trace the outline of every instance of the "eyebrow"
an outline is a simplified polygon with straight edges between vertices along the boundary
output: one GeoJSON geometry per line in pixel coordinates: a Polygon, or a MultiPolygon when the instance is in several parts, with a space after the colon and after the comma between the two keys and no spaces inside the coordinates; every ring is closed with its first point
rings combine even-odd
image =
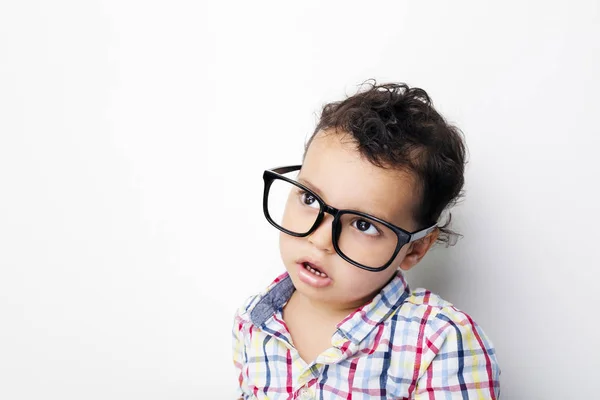
{"type": "MultiPolygon", "coordinates": [[[[350,209],[344,209],[346,210],[362,212],[371,216],[376,217],[385,221],[392,224],[397,225],[393,222],[391,222],[390,216],[385,216],[378,214],[372,212],[368,210],[360,208],[352,208],[350,209]]],[[[303,184],[316,193],[322,198],[325,197],[322,191],[318,187],[314,185],[308,180],[298,176],[297,181],[303,184]]],[[[337,206],[336,208],[340,209],[337,206]]]]}
{"type": "Polygon", "coordinates": [[[323,193],[322,192],[319,188],[314,185],[309,181],[299,176],[297,177],[297,181],[308,187],[313,191],[317,193],[319,196],[323,197],[323,193]]]}

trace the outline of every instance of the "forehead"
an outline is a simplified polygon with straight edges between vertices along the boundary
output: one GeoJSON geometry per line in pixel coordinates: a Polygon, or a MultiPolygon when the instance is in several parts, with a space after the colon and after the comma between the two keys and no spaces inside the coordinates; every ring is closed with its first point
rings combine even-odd
{"type": "Polygon", "coordinates": [[[361,155],[356,148],[356,144],[349,135],[342,133],[330,132],[319,132],[312,141],[306,153],[302,168],[297,179],[317,192],[327,203],[336,208],[358,210],[386,220],[407,230],[414,230],[413,213],[418,201],[418,191],[413,174],[393,169],[386,169],[374,165],[361,155]]]}

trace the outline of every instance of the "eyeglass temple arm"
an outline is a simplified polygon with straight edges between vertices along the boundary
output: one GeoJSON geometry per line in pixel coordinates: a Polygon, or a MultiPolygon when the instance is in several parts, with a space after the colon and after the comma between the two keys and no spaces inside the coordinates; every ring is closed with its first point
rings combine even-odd
{"type": "Polygon", "coordinates": [[[434,224],[434,225],[428,228],[412,233],[411,236],[409,243],[420,239],[426,236],[434,230],[436,229],[437,225],[438,224],[434,224]]]}

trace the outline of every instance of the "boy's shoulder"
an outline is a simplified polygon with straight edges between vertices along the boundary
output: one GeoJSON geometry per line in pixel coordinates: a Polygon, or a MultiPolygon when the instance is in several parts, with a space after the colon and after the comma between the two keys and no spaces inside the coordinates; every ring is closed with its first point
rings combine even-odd
{"type": "Polygon", "coordinates": [[[398,309],[398,313],[413,313],[418,314],[431,321],[440,320],[447,322],[453,322],[463,324],[468,322],[473,323],[471,317],[465,312],[456,307],[454,304],[446,300],[439,295],[423,288],[418,288],[411,291],[409,296],[401,305],[398,309]]]}
{"type": "Polygon", "coordinates": [[[437,294],[423,288],[418,288],[410,291],[410,296],[406,299],[406,303],[415,305],[416,306],[423,306],[427,307],[436,308],[453,307],[453,304],[443,298],[437,294]]]}
{"type": "Polygon", "coordinates": [[[483,347],[493,352],[493,345],[479,324],[466,312],[458,308],[452,303],[444,299],[440,296],[424,288],[418,288],[410,292],[410,296],[398,307],[397,311],[398,317],[405,321],[409,321],[419,325],[425,325],[423,334],[427,337],[446,340],[452,338],[455,340],[463,340],[475,337],[483,347]]]}

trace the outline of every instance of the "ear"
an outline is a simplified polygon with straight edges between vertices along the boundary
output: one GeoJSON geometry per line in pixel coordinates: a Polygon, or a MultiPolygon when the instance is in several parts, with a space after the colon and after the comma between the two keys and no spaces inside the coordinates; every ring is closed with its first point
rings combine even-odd
{"type": "Polygon", "coordinates": [[[440,232],[437,228],[429,234],[423,238],[409,244],[408,250],[405,256],[400,265],[400,269],[407,271],[414,267],[425,255],[431,247],[436,241],[440,232]]]}

